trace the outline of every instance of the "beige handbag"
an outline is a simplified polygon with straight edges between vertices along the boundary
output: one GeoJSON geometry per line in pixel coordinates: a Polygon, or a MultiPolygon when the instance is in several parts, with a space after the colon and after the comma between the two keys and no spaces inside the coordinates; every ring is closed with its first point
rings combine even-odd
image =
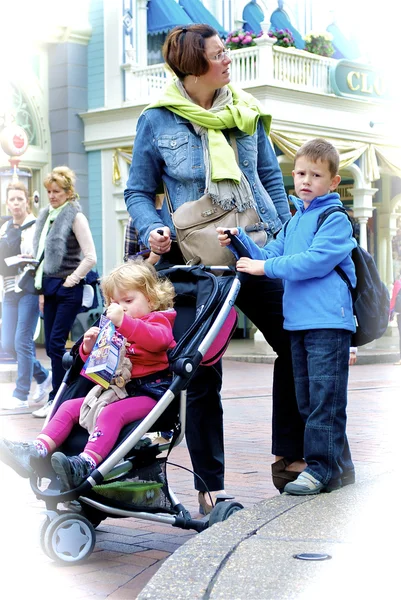
{"type": "MultiPolygon", "coordinates": [[[[205,194],[199,200],[186,202],[174,212],[166,185],[165,188],[165,195],[172,221],[176,231],[176,239],[181,252],[187,263],[221,266],[234,266],[237,260],[230,250],[220,246],[217,236],[216,228],[221,227],[228,229],[236,227],[242,227],[258,245],[265,245],[267,241],[267,236],[264,225],[254,208],[249,208],[242,212],[238,212],[236,206],[230,210],[225,210],[212,202],[209,194],[205,194]]],[[[235,137],[232,144],[238,161],[235,137]]]]}

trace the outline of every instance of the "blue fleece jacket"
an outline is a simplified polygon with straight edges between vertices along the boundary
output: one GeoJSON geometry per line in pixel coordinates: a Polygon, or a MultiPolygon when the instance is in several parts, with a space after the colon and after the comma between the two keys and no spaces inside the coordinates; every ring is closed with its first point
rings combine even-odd
{"type": "Polygon", "coordinates": [[[301,199],[290,197],[298,210],[286,227],[281,230],[276,239],[263,248],[259,248],[241,229],[238,236],[249,250],[253,259],[265,260],[264,269],[267,278],[283,278],[284,286],[283,311],[284,315],[284,328],[291,331],[328,328],[355,331],[351,294],[346,284],[333,269],[338,265],[343,269],[350,279],[352,286],[356,285],[355,269],[350,253],[357,244],[352,234],[352,228],[347,216],[340,212],[335,212],[328,217],[320,228],[316,232],[319,215],[331,206],[342,206],[338,193],[331,193],[314,199],[305,210],[301,199]]]}

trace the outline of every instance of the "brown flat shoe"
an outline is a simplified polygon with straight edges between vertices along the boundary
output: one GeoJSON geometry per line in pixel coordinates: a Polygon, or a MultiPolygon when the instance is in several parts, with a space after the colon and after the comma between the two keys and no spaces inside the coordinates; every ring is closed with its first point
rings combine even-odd
{"type": "Polygon", "coordinates": [[[300,472],[294,471],[290,471],[286,469],[293,461],[289,461],[287,458],[283,458],[271,464],[272,479],[274,486],[282,493],[285,486],[288,482],[292,482],[296,480],[300,472]]]}
{"type": "Polygon", "coordinates": [[[210,497],[208,492],[198,492],[199,513],[203,515],[208,515],[213,509],[217,499],[220,496],[229,499],[235,498],[232,496],[230,496],[223,490],[217,491],[210,492],[211,498],[212,496],[213,506],[210,502],[210,497]]]}

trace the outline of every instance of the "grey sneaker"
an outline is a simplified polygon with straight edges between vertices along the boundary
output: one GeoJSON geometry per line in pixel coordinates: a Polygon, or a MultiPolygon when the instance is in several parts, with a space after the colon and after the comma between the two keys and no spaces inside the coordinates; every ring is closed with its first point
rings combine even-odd
{"type": "Polygon", "coordinates": [[[307,472],[304,471],[299,475],[295,481],[287,483],[284,488],[284,492],[293,495],[311,495],[320,493],[324,488],[325,490],[325,485],[316,479],[311,475],[307,472]]]}
{"type": "Polygon", "coordinates": [[[12,468],[20,477],[28,478],[35,473],[30,463],[30,458],[40,458],[40,455],[37,449],[33,443],[21,442],[14,442],[4,439],[0,439],[0,460],[12,468]]]}
{"type": "Polygon", "coordinates": [[[61,492],[76,488],[92,473],[92,467],[85,459],[80,456],[76,456],[68,457],[60,452],[55,452],[51,458],[51,463],[54,470],[59,477],[61,484],[61,492]]]}

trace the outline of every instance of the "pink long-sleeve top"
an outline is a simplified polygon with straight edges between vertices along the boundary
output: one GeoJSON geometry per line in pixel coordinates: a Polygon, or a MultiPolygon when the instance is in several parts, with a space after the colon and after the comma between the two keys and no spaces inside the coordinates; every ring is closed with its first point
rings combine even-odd
{"type": "MultiPolygon", "coordinates": [[[[125,314],[121,326],[115,329],[126,338],[129,344],[126,349],[126,356],[131,360],[132,366],[131,374],[132,378],[139,378],[168,368],[169,364],[167,354],[167,350],[175,347],[176,343],[174,339],[172,330],[176,315],[176,311],[172,309],[164,311],[155,311],[139,318],[132,318],[125,314]]],[[[83,352],[81,343],[80,352],[81,357],[85,362],[88,357],[83,352]]]]}

